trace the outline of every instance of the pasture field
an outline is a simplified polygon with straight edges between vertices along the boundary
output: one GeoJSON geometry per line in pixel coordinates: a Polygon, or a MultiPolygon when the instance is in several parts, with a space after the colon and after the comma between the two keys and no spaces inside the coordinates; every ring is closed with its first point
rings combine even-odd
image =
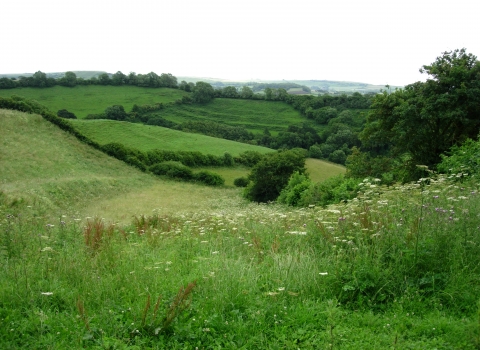
{"type": "Polygon", "coordinates": [[[327,161],[312,158],[308,158],[305,165],[310,178],[314,183],[323,181],[330,177],[335,176],[341,174],[345,174],[346,170],[344,166],[327,161]]]}
{"type": "Polygon", "coordinates": [[[38,215],[56,216],[66,214],[81,217],[100,215],[108,220],[128,222],[135,213],[149,213],[155,209],[160,213],[178,213],[208,207],[208,201],[218,201],[218,198],[235,196],[239,191],[235,189],[220,189],[179,182],[162,180],[142,172],[79,142],[76,138],[62,131],[39,116],[8,110],[0,110],[0,136],[2,147],[0,147],[0,193],[5,202],[30,205],[29,211],[38,215]]]}
{"type": "Polygon", "coordinates": [[[181,123],[189,121],[201,121],[205,120],[223,123],[233,126],[243,126],[248,130],[254,133],[262,133],[267,128],[274,135],[281,131],[285,131],[289,125],[298,125],[308,120],[291,106],[283,102],[273,101],[251,100],[216,98],[212,102],[202,106],[196,105],[176,105],[168,106],[164,109],[158,112],[163,118],[177,123],[181,123]]]}
{"type": "Polygon", "coordinates": [[[222,139],[160,127],[133,123],[108,120],[70,120],[73,124],[81,133],[102,145],[108,143],[117,142],[129,147],[138,149],[142,151],[148,151],[153,149],[157,149],[175,151],[198,151],[205,154],[210,154],[220,156],[227,152],[234,156],[247,151],[256,151],[262,153],[274,152],[268,148],[222,139]]]}
{"type": "MultiPolygon", "coordinates": [[[[330,177],[345,173],[347,169],[343,166],[323,160],[308,158],[305,165],[310,178],[314,183],[323,181],[330,177]]],[[[236,167],[200,167],[195,169],[196,171],[205,170],[214,172],[222,176],[225,180],[225,186],[234,186],[234,179],[241,177],[247,177],[251,169],[241,166],[236,167]]]]}
{"type": "Polygon", "coordinates": [[[95,85],[83,86],[79,85],[72,88],[60,86],[55,86],[51,88],[21,88],[2,90],[0,88],[0,97],[7,97],[16,95],[35,100],[47,107],[55,113],[61,109],[66,109],[74,114],[80,119],[84,118],[89,114],[95,114],[102,113],[106,107],[114,105],[122,105],[126,111],[130,111],[134,104],[141,105],[146,104],[165,103],[172,102],[179,99],[189,94],[181,90],[166,88],[148,88],[132,86],[107,86],[95,85]]]}
{"type": "Polygon", "coordinates": [[[263,205],[247,202],[240,197],[238,189],[217,189],[191,184],[159,180],[91,149],[38,116],[0,110],[0,291],[0,349],[38,348],[65,349],[78,348],[101,349],[457,349],[478,349],[480,345],[480,286],[479,183],[474,178],[457,184],[441,176],[410,184],[381,187],[366,179],[357,199],[325,208],[315,207],[294,209],[274,204],[263,205]]]}

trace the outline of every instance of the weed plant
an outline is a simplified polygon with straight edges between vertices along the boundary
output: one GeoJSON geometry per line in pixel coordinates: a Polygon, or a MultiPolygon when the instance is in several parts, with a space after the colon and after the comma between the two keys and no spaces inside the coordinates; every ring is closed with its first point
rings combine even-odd
{"type": "Polygon", "coordinates": [[[424,179],[417,183],[385,188],[368,181],[361,182],[362,193],[358,198],[341,205],[295,209],[274,205],[256,205],[238,200],[237,204],[181,215],[137,215],[129,226],[94,218],[79,219],[62,214],[55,220],[31,216],[28,208],[1,201],[0,243],[0,348],[76,348],[121,349],[132,348],[183,349],[252,348],[359,349],[477,349],[480,345],[479,308],[480,286],[479,185],[474,179],[457,185],[441,177],[424,179]]]}

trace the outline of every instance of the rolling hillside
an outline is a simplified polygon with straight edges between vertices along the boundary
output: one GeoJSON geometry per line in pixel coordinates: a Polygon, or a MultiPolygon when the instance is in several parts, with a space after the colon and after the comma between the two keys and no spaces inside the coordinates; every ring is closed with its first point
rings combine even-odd
{"type": "Polygon", "coordinates": [[[13,111],[0,109],[0,137],[2,144],[0,151],[0,193],[9,204],[28,207],[38,215],[57,218],[63,215],[71,215],[81,218],[100,215],[106,219],[130,222],[132,215],[149,213],[156,208],[160,213],[185,212],[208,208],[213,203],[238,196],[238,189],[218,189],[194,184],[162,180],[141,172],[82,143],[72,136],[62,131],[39,116],[13,111]]]}
{"type": "Polygon", "coordinates": [[[161,116],[168,120],[178,123],[190,121],[201,121],[208,120],[227,124],[233,126],[243,126],[248,130],[255,133],[262,133],[266,128],[273,134],[286,130],[289,125],[297,125],[308,120],[291,106],[283,102],[256,100],[249,100],[218,98],[209,103],[201,106],[195,105],[176,105],[168,106],[159,112],[161,116]]]}
{"type": "Polygon", "coordinates": [[[144,151],[159,149],[173,151],[198,151],[205,154],[210,154],[220,156],[227,152],[234,156],[247,151],[256,151],[262,153],[272,152],[273,150],[267,148],[211,137],[198,134],[188,133],[170,129],[154,126],[108,120],[72,120],[73,125],[83,134],[102,145],[114,142],[121,143],[128,147],[144,151]]]}
{"type": "Polygon", "coordinates": [[[177,89],[161,88],[147,88],[132,86],[105,86],[97,85],[81,86],[79,85],[72,88],[69,87],[57,86],[42,89],[36,88],[21,88],[0,90],[0,97],[8,97],[16,95],[35,100],[47,107],[55,113],[61,109],[66,109],[74,114],[80,119],[84,118],[89,114],[95,114],[102,113],[106,107],[114,105],[120,105],[124,106],[125,110],[130,111],[134,104],[139,104],[137,105],[172,102],[189,93],[177,89]]]}

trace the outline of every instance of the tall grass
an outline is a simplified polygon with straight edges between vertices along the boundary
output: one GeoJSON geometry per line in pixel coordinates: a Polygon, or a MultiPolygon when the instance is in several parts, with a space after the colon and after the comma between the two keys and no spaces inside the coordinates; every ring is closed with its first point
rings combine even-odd
{"type": "Polygon", "coordinates": [[[119,348],[131,346],[159,348],[344,348],[348,349],[419,348],[477,348],[479,336],[478,316],[480,249],[477,184],[473,182],[460,186],[433,179],[428,183],[411,184],[387,189],[364,182],[365,191],[358,200],[324,209],[316,208],[293,210],[278,206],[247,204],[240,200],[218,208],[181,215],[150,214],[139,216],[129,225],[110,224],[99,219],[90,219],[82,228],[73,217],[61,217],[56,221],[45,221],[2,205],[0,233],[2,244],[0,286],[0,316],[6,326],[0,330],[2,347],[88,347],[119,348]]]}

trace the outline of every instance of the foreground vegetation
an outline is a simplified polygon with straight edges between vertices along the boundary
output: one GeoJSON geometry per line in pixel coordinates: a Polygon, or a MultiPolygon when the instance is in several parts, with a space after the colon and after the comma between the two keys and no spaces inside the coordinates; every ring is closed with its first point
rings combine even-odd
{"type": "Polygon", "coordinates": [[[281,207],[230,202],[230,206],[183,215],[161,215],[154,212],[136,217],[130,225],[117,225],[98,218],[80,218],[68,215],[46,220],[32,215],[28,208],[15,208],[2,205],[0,235],[2,240],[0,317],[3,324],[1,338],[2,347],[66,348],[77,347],[106,348],[299,348],[404,349],[451,348],[474,349],[480,345],[478,310],[479,283],[478,189],[476,183],[450,187],[440,180],[427,185],[421,183],[385,190],[365,181],[364,197],[345,205],[321,209],[287,210],[281,207]]]}

